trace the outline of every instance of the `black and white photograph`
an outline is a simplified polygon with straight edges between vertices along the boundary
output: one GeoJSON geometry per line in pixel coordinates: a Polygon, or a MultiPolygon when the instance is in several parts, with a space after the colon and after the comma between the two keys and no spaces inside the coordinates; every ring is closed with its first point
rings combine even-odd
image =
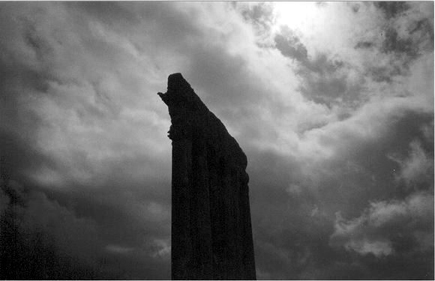
{"type": "Polygon", "coordinates": [[[174,1],[0,1],[0,280],[417,280],[434,280],[434,1],[253,2],[174,1]]]}

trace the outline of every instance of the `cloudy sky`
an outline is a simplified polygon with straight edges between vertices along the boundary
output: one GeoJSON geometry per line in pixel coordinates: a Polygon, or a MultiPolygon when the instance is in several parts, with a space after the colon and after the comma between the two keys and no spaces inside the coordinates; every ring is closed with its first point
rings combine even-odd
{"type": "Polygon", "coordinates": [[[265,279],[434,279],[434,53],[434,2],[267,3],[92,2],[1,2],[0,7],[0,158],[1,178],[0,202],[2,278],[137,279],[170,279],[171,142],[167,137],[170,121],[167,107],[155,93],[166,91],[168,74],[181,72],[204,102],[223,122],[247,154],[257,278],[265,279]]]}

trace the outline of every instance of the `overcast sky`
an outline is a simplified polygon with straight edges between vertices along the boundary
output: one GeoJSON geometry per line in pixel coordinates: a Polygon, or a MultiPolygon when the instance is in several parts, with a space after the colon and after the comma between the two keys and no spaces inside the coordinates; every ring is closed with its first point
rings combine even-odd
{"type": "Polygon", "coordinates": [[[1,188],[0,199],[2,267],[17,277],[29,278],[110,279],[170,279],[171,143],[167,136],[170,124],[168,109],[156,93],[166,91],[168,75],[180,71],[210,110],[219,117],[247,154],[257,279],[434,279],[434,273],[434,133],[434,2],[344,3],[279,3],[79,2],[0,2],[0,121],[1,188]]]}

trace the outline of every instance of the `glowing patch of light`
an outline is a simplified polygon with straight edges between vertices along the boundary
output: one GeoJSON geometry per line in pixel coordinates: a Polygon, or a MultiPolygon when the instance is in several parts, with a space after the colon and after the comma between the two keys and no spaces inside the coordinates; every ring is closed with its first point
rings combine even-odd
{"type": "Polygon", "coordinates": [[[276,19],[277,25],[273,28],[278,29],[283,25],[287,26],[294,30],[299,30],[302,32],[306,30],[308,31],[310,27],[315,21],[319,19],[320,15],[320,11],[317,3],[311,2],[275,2],[274,5],[274,11],[276,15],[276,19]]]}

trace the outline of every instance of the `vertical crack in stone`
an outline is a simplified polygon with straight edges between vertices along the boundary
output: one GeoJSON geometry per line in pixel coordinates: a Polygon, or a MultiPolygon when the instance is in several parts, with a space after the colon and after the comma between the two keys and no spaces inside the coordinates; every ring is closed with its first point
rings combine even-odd
{"type": "Polygon", "coordinates": [[[172,123],[169,132],[169,137],[172,141],[172,261],[172,279],[256,279],[249,197],[248,176],[246,172],[247,158],[235,139],[230,135],[222,123],[203,103],[179,72],[168,76],[168,88],[166,93],[157,93],[168,107],[172,123]]]}

